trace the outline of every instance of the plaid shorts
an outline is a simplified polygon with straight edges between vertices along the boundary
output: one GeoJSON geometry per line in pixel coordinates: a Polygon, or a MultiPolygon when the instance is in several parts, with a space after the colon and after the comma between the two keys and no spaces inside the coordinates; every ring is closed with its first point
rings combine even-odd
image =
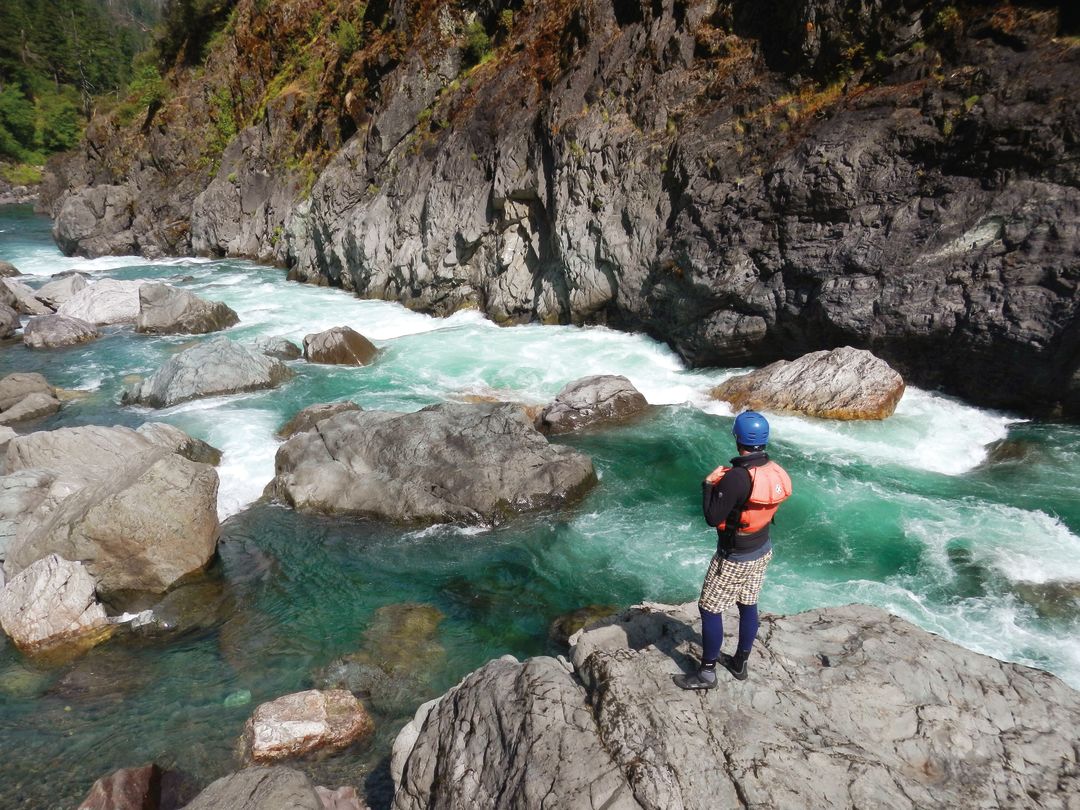
{"type": "Polygon", "coordinates": [[[718,613],[733,606],[736,602],[747,605],[756,604],[762,587],[766,570],[772,556],[771,550],[761,558],[746,562],[735,562],[725,559],[718,554],[714,555],[704,581],[699,602],[701,608],[712,613],[718,613]]]}

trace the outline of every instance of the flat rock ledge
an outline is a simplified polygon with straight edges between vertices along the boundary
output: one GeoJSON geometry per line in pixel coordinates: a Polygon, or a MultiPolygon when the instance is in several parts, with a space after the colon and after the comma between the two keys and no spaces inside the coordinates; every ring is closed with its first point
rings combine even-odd
{"type": "Polygon", "coordinates": [[[536,427],[543,432],[550,434],[566,433],[595,424],[622,420],[638,414],[647,409],[648,404],[645,398],[626,377],[619,375],[596,375],[577,380],[566,385],[557,395],[554,401],[542,410],[536,420],[536,427]]]}
{"type": "Polygon", "coordinates": [[[455,522],[493,525],[519,512],[563,504],[579,497],[597,482],[591,459],[572,449],[549,444],[516,406],[505,404],[443,403],[412,413],[380,411],[347,411],[318,422],[315,429],[296,434],[278,449],[275,463],[276,475],[265,493],[303,511],[371,516],[400,522],[424,524],[455,522]]]}
{"type": "Polygon", "coordinates": [[[883,419],[892,415],[905,390],[904,378],[884,361],[867,351],[846,347],[833,350],[809,353],[793,361],[779,361],[747,374],[730,378],[712,390],[711,397],[729,402],[736,410],[749,409],[793,412],[820,418],[843,420],[883,419]]]}
{"type": "Polygon", "coordinates": [[[203,334],[222,330],[237,324],[239,320],[237,313],[225,304],[204,299],[190,292],[160,283],[145,283],[139,289],[139,300],[140,308],[136,324],[136,332],[148,334],[203,334]]]}
{"type": "Polygon", "coordinates": [[[583,630],[572,639],[572,663],[543,656],[519,662],[509,656],[487,663],[436,701],[423,705],[395,742],[391,769],[397,783],[394,810],[421,808],[598,808],[809,807],[1077,807],[1080,791],[1076,730],[1080,725],[1080,694],[1049,673],[992,659],[949,643],[877,608],[855,605],[764,618],[745,683],[721,674],[716,690],[685,693],[672,683],[671,675],[694,667],[700,628],[696,603],[682,606],[643,605],[583,630]]]}
{"type": "Polygon", "coordinates": [[[319,751],[334,751],[342,749],[371,734],[374,729],[374,723],[360,702],[351,692],[339,689],[322,691],[313,689],[283,696],[259,706],[246,724],[242,742],[245,760],[262,765],[303,756],[319,751]]]}
{"type": "Polygon", "coordinates": [[[174,355],[151,377],[128,388],[122,395],[123,404],[141,404],[159,408],[169,407],[192,399],[275,388],[295,375],[282,361],[267,356],[250,347],[224,337],[217,337],[174,355]]]}
{"type": "Polygon", "coordinates": [[[82,564],[62,559],[59,555],[51,554],[34,563],[12,578],[0,592],[0,626],[20,651],[27,655],[50,654],[62,647],[84,650],[107,638],[111,630],[105,610],[97,601],[94,580],[82,564]]]}
{"type": "Polygon", "coordinates": [[[377,348],[364,336],[347,326],[341,326],[323,332],[306,335],[303,341],[303,357],[310,362],[324,364],[349,365],[363,366],[372,363],[378,354],[377,348]]]}

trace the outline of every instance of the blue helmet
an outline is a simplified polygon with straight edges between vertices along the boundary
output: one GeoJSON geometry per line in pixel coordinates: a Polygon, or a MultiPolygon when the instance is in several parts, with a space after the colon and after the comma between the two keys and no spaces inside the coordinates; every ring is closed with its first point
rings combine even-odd
{"type": "Polygon", "coordinates": [[[746,411],[737,415],[734,422],[732,433],[738,444],[748,447],[764,446],[768,443],[769,435],[769,425],[764,416],[754,411],[746,411]]]}

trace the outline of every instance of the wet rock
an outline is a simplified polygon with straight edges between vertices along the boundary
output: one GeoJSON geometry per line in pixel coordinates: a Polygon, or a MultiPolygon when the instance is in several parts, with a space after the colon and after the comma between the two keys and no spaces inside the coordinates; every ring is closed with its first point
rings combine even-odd
{"type": "Polygon", "coordinates": [[[137,767],[119,769],[95,781],[87,796],[79,806],[77,810],[159,810],[159,803],[161,784],[161,770],[153,763],[137,767]]]}
{"type": "Polygon", "coordinates": [[[166,423],[154,422],[148,422],[137,428],[136,432],[155,444],[165,447],[194,462],[218,466],[222,458],[222,451],[199,439],[190,436],[175,426],[166,423]]]}
{"type": "Polygon", "coordinates": [[[308,406],[298,412],[278,430],[277,435],[282,438],[287,439],[298,433],[310,430],[322,421],[343,412],[363,410],[352,401],[330,403],[320,403],[308,406]]]}
{"type": "Polygon", "coordinates": [[[299,771],[283,767],[252,767],[218,779],[197,795],[193,801],[187,805],[186,810],[324,810],[324,806],[309,778],[299,771]]]}
{"type": "Polygon", "coordinates": [[[19,313],[12,307],[4,303],[0,302],[0,339],[13,336],[18,329],[21,323],[19,313]]]}
{"type": "Polygon", "coordinates": [[[98,329],[88,322],[58,314],[30,318],[23,331],[23,343],[31,348],[55,348],[73,346],[93,341],[100,337],[98,329]]]}
{"type": "Polygon", "coordinates": [[[382,411],[345,412],[319,423],[319,431],[296,434],[277,450],[276,475],[266,492],[300,510],[329,513],[371,515],[398,521],[427,524],[445,522],[498,523],[518,512],[566,503],[580,496],[597,481],[590,459],[570,448],[550,445],[514,405],[446,403],[408,414],[382,411]]]}
{"type": "MultiPolygon", "coordinates": [[[[236,606],[234,598],[225,582],[215,577],[183,583],[171,589],[160,601],[149,603],[150,618],[148,622],[132,629],[135,634],[143,636],[166,634],[172,639],[181,634],[205,631],[221,625],[234,613],[236,606]]],[[[140,607],[148,602],[144,600],[137,605],[128,607],[140,607]]]]}
{"type": "Polygon", "coordinates": [[[54,396],[55,390],[40,373],[12,373],[0,380],[0,413],[7,410],[31,393],[42,393],[54,396]]]}
{"type": "Polygon", "coordinates": [[[106,702],[120,703],[149,685],[160,676],[152,661],[131,646],[112,643],[94,649],[70,665],[67,669],[49,690],[49,694],[64,701],[89,702],[101,703],[106,702]]]}
{"type": "Polygon", "coordinates": [[[318,333],[309,334],[303,339],[305,359],[314,363],[363,366],[372,363],[379,350],[366,338],[345,325],[318,333]]]}
{"type": "Polygon", "coordinates": [[[104,608],[96,600],[94,581],[82,564],[62,559],[59,555],[49,554],[15,575],[0,592],[0,625],[22,653],[29,655],[77,654],[107,638],[111,631],[104,608]]]}
{"type": "Polygon", "coordinates": [[[386,715],[397,716],[409,711],[421,700],[429,698],[432,674],[442,669],[446,651],[438,640],[438,627],[445,616],[434,606],[416,603],[390,604],[379,608],[365,631],[361,650],[341,657],[316,674],[314,680],[319,688],[342,688],[367,698],[374,709],[386,715]]]}
{"type": "Polygon", "coordinates": [[[79,292],[88,286],[87,277],[81,274],[71,274],[51,281],[42,286],[36,293],[37,299],[53,310],[55,310],[79,292]]]}
{"type": "Polygon", "coordinates": [[[168,407],[191,399],[275,388],[295,374],[280,361],[266,356],[242,344],[221,336],[191,347],[173,356],[151,377],[126,389],[121,399],[124,404],[143,404],[159,408],[168,407]]]}
{"type": "Polygon", "coordinates": [[[10,407],[0,412],[0,426],[4,426],[45,417],[58,411],[62,405],[56,397],[36,391],[27,395],[10,407]]]}
{"type": "Polygon", "coordinates": [[[291,341],[283,337],[278,336],[274,337],[265,337],[257,339],[252,344],[257,351],[270,357],[286,361],[298,359],[303,355],[301,348],[291,341]]]}
{"type": "Polygon", "coordinates": [[[259,706],[245,727],[244,738],[245,758],[256,763],[268,763],[302,756],[318,751],[333,751],[342,749],[373,732],[374,724],[358,700],[346,690],[309,690],[284,696],[259,706]]]}
{"type": "Polygon", "coordinates": [[[583,378],[568,384],[559,392],[554,401],[542,410],[536,420],[536,427],[545,433],[554,434],[564,433],[598,423],[621,420],[642,412],[647,408],[647,401],[625,376],[617,375],[599,375],[583,378]]]}
{"type": "Polygon", "coordinates": [[[616,606],[608,605],[588,605],[558,617],[553,621],[549,629],[549,638],[559,646],[567,646],[571,637],[578,631],[591,624],[618,614],[620,609],[616,606]]]}
{"type": "Polygon", "coordinates": [[[1001,464],[1016,464],[1029,462],[1038,454],[1038,448],[1033,443],[1022,440],[1005,438],[994,442],[986,446],[987,455],[980,466],[986,467],[1001,464]]]}
{"type": "Polygon", "coordinates": [[[7,454],[7,473],[45,472],[53,476],[47,493],[30,512],[18,516],[16,536],[9,545],[5,567],[9,576],[52,552],[84,562],[103,594],[125,591],[162,592],[182,577],[202,569],[215,553],[218,533],[217,504],[218,475],[212,466],[192,462],[128,428],[91,426],[37,432],[12,439],[7,454]]]}
{"type": "Polygon", "coordinates": [[[224,303],[207,301],[187,291],[157,283],[145,283],[139,290],[140,309],[136,324],[136,332],[151,334],[202,334],[221,330],[239,323],[239,316],[224,303]]]}
{"type": "Polygon", "coordinates": [[[10,278],[0,278],[0,303],[6,304],[22,314],[35,315],[43,315],[52,313],[53,309],[37,299],[33,289],[23,283],[10,278]]]}
{"type": "Polygon", "coordinates": [[[58,313],[65,316],[79,319],[95,325],[122,324],[135,323],[140,312],[139,291],[145,282],[141,281],[125,281],[102,278],[74,295],[59,307],[58,313]]]}
{"type": "Polygon", "coordinates": [[[798,806],[1007,806],[1027,803],[1033,791],[1049,796],[1071,795],[1078,788],[1072,761],[1053,753],[1071,750],[1073,731],[1080,717],[1080,695],[1048,673],[991,659],[944,641],[876,608],[857,605],[815,610],[787,617],[766,616],[744,683],[722,675],[715,693],[683,692],[671,682],[671,674],[696,665],[699,621],[695,604],[678,607],[649,604],[626,612],[615,621],[578,635],[570,666],[545,656],[520,663],[509,657],[488,663],[418,715],[395,759],[402,763],[394,808],[485,806],[495,801],[522,808],[549,806],[615,807],[798,806]]]}
{"type": "Polygon", "coordinates": [[[4,278],[9,277],[13,277],[22,275],[20,271],[12,264],[6,261],[0,260],[0,277],[4,278]]]}
{"type": "Polygon", "coordinates": [[[727,401],[737,410],[743,409],[793,412],[821,418],[844,420],[869,419],[885,419],[893,413],[905,390],[903,378],[886,363],[869,352],[848,347],[828,351],[813,352],[793,361],[779,361],[756,371],[725,380],[710,393],[715,398],[727,401]]]}
{"type": "MultiPolygon", "coordinates": [[[[20,661],[13,661],[7,666],[0,670],[0,695],[18,700],[37,699],[47,692],[51,679],[50,670],[45,668],[39,669],[34,666],[32,661],[27,658],[20,661]]],[[[6,642],[4,636],[0,635],[0,649],[6,642]]]]}
{"type": "Polygon", "coordinates": [[[1019,582],[1012,584],[1011,589],[1021,600],[1033,606],[1041,617],[1053,620],[1070,620],[1080,617],[1080,582],[1072,581],[1051,581],[1044,582],[1019,582]]]}

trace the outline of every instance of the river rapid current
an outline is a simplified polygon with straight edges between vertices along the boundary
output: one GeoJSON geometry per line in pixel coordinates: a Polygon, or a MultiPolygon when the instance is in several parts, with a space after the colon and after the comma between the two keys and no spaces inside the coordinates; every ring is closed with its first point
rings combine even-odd
{"type": "MultiPolygon", "coordinates": [[[[312,685],[318,671],[343,654],[389,646],[408,652],[419,673],[398,700],[384,700],[374,713],[379,731],[367,746],[308,766],[321,784],[360,784],[373,778],[405,716],[493,656],[559,653],[547,631],[558,615],[588,604],[625,606],[645,600],[680,603],[694,599],[716,540],[700,514],[700,479],[733,453],[730,409],[706,396],[709,389],[738,369],[689,370],[670,349],[646,337],[598,328],[543,326],[498,327],[472,312],[438,320],[387,302],[359,300],[342,291],[287,282],[282,270],[236,260],[109,258],[63,258],[52,244],[48,221],[21,207],[0,208],[0,256],[36,280],[73,268],[99,278],[160,279],[232,307],[241,318],[228,337],[284,336],[298,343],[310,332],[348,324],[383,349],[375,365],[360,368],[291,363],[297,377],[278,390],[195,401],[160,411],[117,404],[126,379],[154,372],[170,354],[202,337],[148,337],[125,327],[106,327],[103,339],[71,350],[31,351],[15,341],[0,346],[0,374],[37,370],[55,386],[87,392],[34,428],[167,421],[221,449],[219,512],[223,522],[220,557],[205,579],[213,616],[174,637],[110,641],[63,669],[38,669],[0,641],[0,807],[75,807],[98,775],[151,760],[186,770],[201,784],[236,767],[232,750],[256,704],[312,685]],[[305,516],[259,499],[273,475],[277,428],[305,404],[350,398],[365,409],[408,410],[476,394],[542,404],[569,381],[595,373],[624,373],[655,407],[648,417],[629,424],[560,439],[593,457],[601,482],[584,501],[570,509],[519,518],[497,529],[439,527],[414,532],[372,521],[305,516]],[[412,652],[415,639],[385,637],[378,609],[401,603],[431,604],[444,616],[435,634],[412,652]]],[[[774,526],[775,555],[761,599],[762,610],[783,613],[855,601],[880,606],[958,644],[1003,659],[1046,669],[1080,689],[1080,427],[1022,420],[909,387],[894,416],[881,422],[843,423],[772,414],[771,455],[790,471],[795,491],[774,526]]]]}

